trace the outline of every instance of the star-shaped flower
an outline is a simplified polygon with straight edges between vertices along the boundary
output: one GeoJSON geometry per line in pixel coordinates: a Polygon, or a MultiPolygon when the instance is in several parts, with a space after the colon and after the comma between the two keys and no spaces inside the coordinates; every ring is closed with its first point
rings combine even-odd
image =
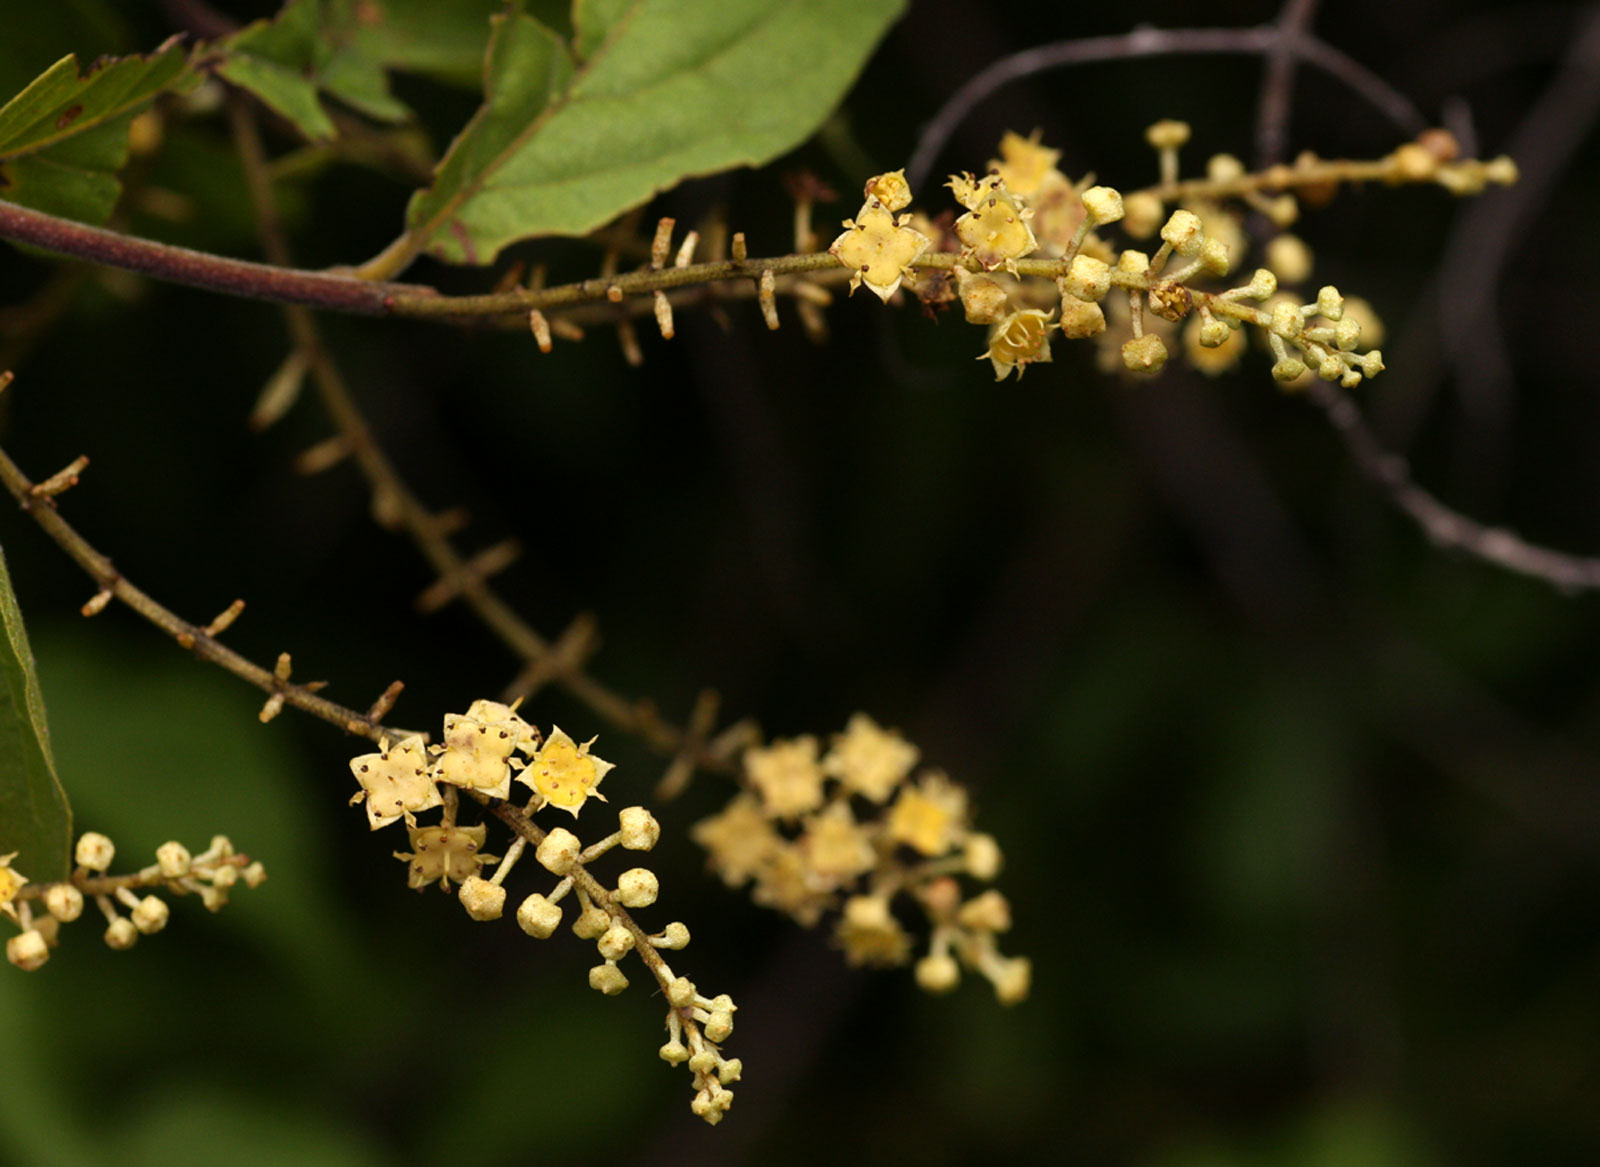
{"type": "MultiPolygon", "coordinates": [[[[436,777],[440,780],[461,787],[480,791],[490,796],[503,799],[509,796],[512,771],[509,759],[519,743],[521,718],[482,719],[469,715],[447,714],[444,721],[443,745],[436,757],[436,777]]],[[[482,712],[479,707],[489,703],[479,702],[473,708],[482,712]]]]}
{"type": "Polygon", "coordinates": [[[11,867],[11,862],[19,852],[13,852],[0,857],[0,913],[8,916],[14,920],[19,920],[13,902],[23,885],[29,882],[28,878],[11,867]]]}
{"type": "Polygon", "coordinates": [[[404,816],[410,823],[413,813],[441,805],[441,800],[432,772],[432,762],[420,735],[412,735],[391,748],[386,738],[380,738],[378,753],[363,755],[351,760],[350,767],[362,790],[351,798],[351,806],[366,799],[369,822],[374,831],[404,816]]]}
{"type": "Polygon", "coordinates": [[[814,736],[807,734],[793,739],[776,741],[767,747],[747,749],[743,756],[744,766],[751,784],[760,794],[765,812],[771,817],[791,819],[821,806],[823,799],[823,772],[818,760],[818,742],[814,736]]]}
{"type": "Polygon", "coordinates": [[[966,832],[967,798],[964,788],[951,782],[941,773],[927,773],[914,785],[902,789],[887,818],[886,829],[890,839],[908,845],[927,856],[937,856],[947,852],[960,842],[966,832]]]}
{"type": "Polygon", "coordinates": [[[516,778],[544,796],[548,803],[568,811],[576,817],[580,808],[589,797],[604,798],[597,790],[598,784],[615,765],[588,753],[594,737],[580,745],[557,727],[552,727],[552,733],[516,778]]]}
{"type": "Polygon", "coordinates": [[[485,863],[496,861],[500,857],[481,853],[481,848],[486,840],[487,826],[481,823],[471,827],[450,826],[408,827],[412,848],[411,852],[394,852],[395,857],[409,862],[408,887],[420,889],[436,881],[448,892],[451,880],[461,883],[471,876],[477,875],[485,863]]]}
{"type": "Polygon", "coordinates": [[[851,291],[864,284],[885,302],[900,286],[907,270],[929,247],[930,241],[924,235],[908,226],[911,217],[902,214],[898,219],[875,197],[864,205],[856,220],[844,220],[845,231],[830,245],[829,252],[852,272],[850,284],[851,291]]]}
{"type": "Polygon", "coordinates": [[[834,735],[831,748],[821,761],[825,773],[838,779],[844,787],[877,803],[883,803],[915,765],[919,755],[917,747],[907,742],[900,734],[882,729],[865,713],[855,713],[843,733],[834,735]]]}

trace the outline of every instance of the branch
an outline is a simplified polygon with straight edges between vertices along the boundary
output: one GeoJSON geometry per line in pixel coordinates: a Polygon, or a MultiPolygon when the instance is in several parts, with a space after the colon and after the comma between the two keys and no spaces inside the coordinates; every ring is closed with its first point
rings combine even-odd
{"type": "Polygon", "coordinates": [[[1260,55],[1273,53],[1286,45],[1295,56],[1331,74],[1368,100],[1403,132],[1412,137],[1427,128],[1427,120],[1409,99],[1359,62],[1315,37],[1297,36],[1285,43],[1285,30],[1275,22],[1242,29],[1169,29],[1141,28],[1124,35],[1076,39],[1032,48],[1000,59],[973,76],[948,99],[925,128],[905,170],[912,190],[921,189],[950,136],[972,108],[1004,85],[1048,69],[1105,61],[1167,55],[1212,54],[1260,55]]]}
{"type": "Polygon", "coordinates": [[[1484,525],[1446,506],[1412,480],[1407,460],[1384,449],[1349,395],[1334,383],[1316,380],[1306,390],[1307,396],[1323,410],[1360,471],[1382,488],[1393,505],[1412,519],[1437,546],[1459,551],[1512,572],[1537,579],[1568,592],[1600,589],[1600,557],[1579,557],[1529,543],[1512,531],[1484,525]]]}
{"type": "MultiPolygon", "coordinates": [[[[111,597],[121,601],[203,661],[213,663],[269,694],[269,706],[286,704],[335,725],[350,733],[375,740],[384,734],[397,741],[413,732],[383,726],[373,713],[364,714],[315,695],[320,685],[289,683],[286,662],[275,671],[261,667],[218,641],[222,618],[205,628],[185,621],[128,581],[111,563],[58,514],[54,497],[42,487],[31,482],[4,450],[0,448],[0,481],[45,533],[99,585],[101,594],[84,606],[86,616],[100,611],[111,597]]],[[[0,389],[11,378],[0,374],[0,389]]]]}

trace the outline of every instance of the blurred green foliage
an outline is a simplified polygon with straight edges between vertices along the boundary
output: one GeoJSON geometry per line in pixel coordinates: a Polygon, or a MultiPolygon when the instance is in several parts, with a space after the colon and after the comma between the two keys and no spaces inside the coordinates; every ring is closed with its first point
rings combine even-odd
{"type": "MultiPolygon", "coordinates": [[[[257,695],[187,659],[124,611],[77,619],[90,585],[20,516],[0,527],[37,656],[61,772],[83,828],[107,831],[130,860],[222,830],[268,866],[270,880],[215,917],[179,900],[167,931],[116,954],[80,923],[41,973],[0,975],[0,1164],[817,1163],[1077,1162],[1168,1167],[1590,1163],[1600,1156],[1600,717],[1595,604],[1437,552],[1358,477],[1318,414],[1271,386],[1264,358],[1215,383],[1181,372],[1131,385],[1099,374],[1087,346],[1065,344],[1021,383],[992,384],[976,329],[857,299],[831,307],[825,348],[732,304],[728,328],[691,312],[631,370],[604,328],[541,358],[526,336],[330,318],[326,332],[381,439],[429,502],[471,508],[470,547],[517,534],[532,553],[501,580],[516,606],[547,632],[592,609],[607,639],[593,671],[681,716],[702,684],[776,734],[831,731],[857,707],[899,727],[975,793],[980,825],[1003,841],[1017,925],[1006,946],[1035,958],[1034,998],[1005,1012],[975,983],[940,1001],[916,994],[908,974],[848,971],[822,935],[800,933],[704,877],[686,829],[727,794],[708,778],[662,812],[660,922],[681,917],[695,934],[683,967],[742,1005],[731,1047],[749,1069],[728,1122],[709,1131],[688,1113],[684,1077],[655,1060],[661,1004],[640,986],[612,1001],[585,989],[586,945],[474,924],[445,896],[407,893],[391,840],[347,807],[350,740],[292,714],[260,726],[257,695]]],[[[351,705],[404,678],[398,722],[427,724],[506,683],[515,664],[465,613],[411,614],[428,574],[407,546],[374,527],[352,468],[297,479],[288,461],[330,431],[311,399],[260,437],[242,422],[287,344],[274,308],[85,272],[63,321],[13,361],[0,441],[38,475],[86,452],[95,462],[62,509],[138,583],[193,620],[249,600],[228,641],[260,661],[284,651],[351,705]]],[[[1363,392],[1384,435],[1448,502],[1558,547],[1600,549],[1595,405],[1580,314],[1594,297],[1570,250],[1592,238],[1593,127],[1577,126],[1586,145],[1542,187],[1493,195],[1518,209],[1504,266],[1481,265],[1479,208],[1430,191],[1349,192],[1302,223],[1324,279],[1371,299],[1390,326],[1389,371],[1363,392]],[[1459,318],[1466,283],[1438,284],[1447,258],[1490,280],[1491,319],[1459,318]],[[1508,377],[1486,381],[1474,352],[1499,334],[1508,377]]],[[[721,207],[759,255],[788,250],[791,218],[778,173],[807,166],[842,193],[829,213],[851,213],[861,165],[898,166],[926,118],[962,80],[1004,53],[1056,38],[1128,31],[1126,10],[1016,10],[925,0],[896,28],[822,139],[773,167],[694,183],[659,200],[684,226],[721,207]]],[[[1191,170],[1217,149],[1249,155],[1260,68],[1253,59],[1195,58],[1099,65],[1022,81],[970,113],[943,164],[978,169],[1005,128],[1042,129],[1070,172],[1131,185],[1155,177],[1141,127],[1162,115],[1192,122],[1191,170]]],[[[1485,155],[1510,147],[1562,65],[1572,14],[1427,1],[1327,10],[1318,30],[1436,112],[1452,95],[1469,102],[1485,155]]],[[[307,264],[357,261],[387,245],[403,219],[407,187],[354,167],[322,166],[284,189],[296,251],[307,264]]],[[[149,177],[192,201],[187,223],[136,215],[133,230],[251,256],[255,245],[218,124],[175,132],[149,177]]],[[[27,79],[64,53],[147,49],[170,31],[163,7],[77,4],[8,11],[0,76],[27,79]]],[[[1393,146],[1382,119],[1326,77],[1306,73],[1295,94],[1292,147],[1359,157],[1393,146]]],[[[646,799],[661,763],[552,693],[530,715],[602,737],[614,806],[646,799]]],[[[458,92],[411,80],[396,88],[440,146],[471,112],[458,92]]],[[[1146,4],[1139,21],[1241,25],[1273,17],[1275,3],[1146,4]]],[[[0,261],[0,304],[26,302],[56,269],[9,250],[0,261]]],[[[530,251],[564,279],[593,274],[596,252],[568,243],[530,251]]],[[[421,264],[415,278],[465,287],[458,275],[421,264]]],[[[264,4],[221,5],[240,21],[271,14],[264,4]]]]}

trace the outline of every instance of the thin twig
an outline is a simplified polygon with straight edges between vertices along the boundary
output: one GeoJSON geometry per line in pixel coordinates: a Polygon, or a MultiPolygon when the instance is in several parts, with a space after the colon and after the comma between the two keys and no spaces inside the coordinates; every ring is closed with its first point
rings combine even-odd
{"type": "Polygon", "coordinates": [[[1256,134],[1256,160],[1259,168],[1282,161],[1287,149],[1288,127],[1296,68],[1299,61],[1297,50],[1313,23],[1320,0],[1287,0],[1274,26],[1279,30],[1276,42],[1267,52],[1257,107],[1256,134]]]}
{"type": "MultiPolygon", "coordinates": [[[[949,98],[924,129],[905,169],[912,190],[920,189],[931,174],[933,165],[957,126],[976,105],[1002,86],[1045,70],[1104,61],[1168,55],[1207,54],[1257,55],[1270,52],[1283,41],[1277,22],[1241,29],[1169,29],[1140,28],[1124,35],[1077,39],[1035,47],[1000,59],[972,77],[949,98]]],[[[1290,43],[1297,57],[1333,75],[1380,110],[1402,132],[1412,137],[1427,128],[1427,120],[1408,98],[1362,64],[1315,37],[1297,37],[1290,43]]]]}
{"type": "Polygon", "coordinates": [[[364,714],[318,696],[311,686],[288,682],[221,643],[202,626],[184,620],[130,582],[57,512],[55,498],[34,494],[34,485],[4,450],[0,448],[0,481],[42,530],[106,592],[111,594],[202,660],[213,663],[287,704],[357,735],[375,740],[384,734],[398,741],[414,732],[384,726],[364,714]]]}
{"type": "Polygon", "coordinates": [[[1453,510],[1413,482],[1407,460],[1383,448],[1350,396],[1334,383],[1316,380],[1306,390],[1307,396],[1323,410],[1361,472],[1381,486],[1395,507],[1411,518],[1438,547],[1457,550],[1515,573],[1535,578],[1568,592],[1600,589],[1600,557],[1575,556],[1529,543],[1514,532],[1502,528],[1488,527],[1453,510]]]}
{"type": "MultiPolygon", "coordinates": [[[[322,341],[314,319],[305,306],[289,305],[283,308],[295,346],[305,355],[313,385],[372,490],[441,580],[448,580],[458,596],[493,635],[522,662],[524,673],[535,672],[562,687],[615,727],[638,736],[659,753],[671,755],[683,752],[688,732],[660,715],[651,703],[624,698],[585,673],[580,664],[534,629],[457,550],[446,527],[415,493],[374,438],[370,426],[322,341]]],[[[263,250],[273,262],[287,268],[292,262],[276,211],[264,152],[250,112],[241,104],[232,109],[234,132],[260,228],[263,250]]],[[[727,763],[701,751],[695,761],[705,769],[727,770],[727,763]]]]}

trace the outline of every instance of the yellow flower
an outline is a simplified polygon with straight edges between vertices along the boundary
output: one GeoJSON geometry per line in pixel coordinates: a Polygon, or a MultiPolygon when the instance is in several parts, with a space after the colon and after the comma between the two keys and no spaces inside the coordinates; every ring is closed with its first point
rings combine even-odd
{"type": "Polygon", "coordinates": [[[408,827],[413,851],[404,853],[395,852],[395,857],[409,862],[408,887],[420,889],[436,880],[448,892],[451,880],[463,883],[470,877],[478,874],[485,863],[495,861],[499,857],[480,853],[487,834],[486,823],[470,827],[408,827]]]}
{"type": "Polygon", "coordinates": [[[350,767],[362,789],[350,800],[352,805],[365,800],[370,826],[375,830],[403,816],[410,822],[414,813],[442,804],[432,773],[432,765],[421,737],[414,734],[391,748],[386,739],[380,739],[378,753],[363,755],[351,760],[350,767]]]}
{"type": "Polygon", "coordinates": [[[1036,129],[1027,139],[1012,131],[1006,131],[1000,142],[1001,160],[991,160],[991,168],[996,171],[1010,190],[1031,199],[1050,176],[1062,177],[1056,165],[1061,152],[1044,146],[1040,143],[1041,131],[1036,129]]]}
{"type": "Polygon", "coordinates": [[[750,781],[760,795],[767,816],[779,818],[792,818],[819,807],[823,800],[823,772],[818,760],[818,741],[813,735],[803,735],[793,739],[775,741],[768,747],[747,749],[743,757],[744,766],[750,781]]]}
{"type": "Polygon", "coordinates": [[[1008,192],[1002,179],[992,176],[974,183],[964,177],[953,179],[950,185],[968,211],[955,222],[954,229],[970,256],[987,271],[1005,264],[1014,272],[1013,261],[1032,253],[1039,246],[1028,222],[1033,213],[1008,192]]]}
{"type": "Polygon", "coordinates": [[[589,754],[589,749],[595,739],[579,744],[557,727],[552,727],[551,734],[516,779],[539,791],[550,804],[568,811],[576,817],[580,808],[589,797],[606,799],[595,789],[614,764],[589,754]]]}
{"type": "Polygon", "coordinates": [[[989,347],[978,359],[989,359],[995,371],[997,381],[1004,380],[1015,367],[1020,379],[1027,364],[1051,361],[1049,334],[1057,326],[1049,319],[1051,314],[1039,309],[1023,309],[1012,313],[990,328],[989,347]]]}
{"type": "Polygon", "coordinates": [[[863,795],[875,803],[883,804],[908,774],[918,759],[919,751],[899,734],[882,729],[866,714],[858,712],[851,717],[844,732],[834,735],[831,749],[821,762],[825,773],[838,779],[846,789],[863,795]]]}
{"type": "Polygon", "coordinates": [[[876,867],[877,856],[867,833],[856,821],[847,802],[834,802],[824,810],[808,820],[805,831],[797,841],[799,852],[819,883],[837,887],[876,867]]]}
{"type": "Polygon", "coordinates": [[[875,197],[865,204],[855,220],[844,220],[845,231],[830,245],[829,252],[852,272],[850,287],[852,292],[863,283],[885,302],[900,287],[907,268],[930,246],[929,238],[907,225],[911,218],[905,214],[898,218],[875,197]]]}
{"type": "Polygon", "coordinates": [[[946,853],[959,843],[965,834],[967,809],[966,794],[963,788],[950,782],[941,772],[926,773],[914,786],[903,788],[888,817],[886,824],[887,833],[892,840],[906,844],[925,855],[934,856],[946,853]]]}
{"type": "Polygon", "coordinates": [[[18,917],[13,902],[23,885],[30,881],[25,876],[11,867],[11,862],[19,852],[13,852],[0,857],[0,912],[17,921],[18,917]]]}
{"type": "Polygon", "coordinates": [[[821,886],[804,858],[791,846],[783,846],[773,852],[766,864],[758,874],[752,892],[752,900],[759,905],[785,911],[804,927],[814,926],[832,902],[831,889],[821,886]]]}
{"type": "MultiPolygon", "coordinates": [[[[509,796],[512,773],[509,758],[519,743],[521,718],[480,719],[469,715],[447,714],[444,720],[444,743],[437,757],[436,775],[438,779],[456,786],[480,791],[490,796],[503,799],[509,796]]],[[[474,710],[486,703],[474,704],[474,710]]]]}
{"type": "Polygon", "coordinates": [[[763,815],[757,799],[749,793],[740,793],[734,797],[720,813],[700,821],[691,830],[692,839],[707,851],[710,865],[729,887],[738,887],[760,871],[784,843],[763,815]]]}
{"type": "Polygon", "coordinates": [[[844,949],[848,962],[853,965],[892,966],[903,964],[909,956],[910,938],[889,910],[887,898],[883,896],[856,896],[846,901],[836,929],[836,937],[844,949]]]}

